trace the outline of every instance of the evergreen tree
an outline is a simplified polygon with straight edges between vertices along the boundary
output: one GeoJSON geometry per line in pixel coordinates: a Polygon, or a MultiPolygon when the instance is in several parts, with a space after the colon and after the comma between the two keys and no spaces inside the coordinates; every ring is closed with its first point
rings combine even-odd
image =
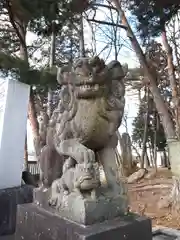
{"type": "MultiPolygon", "coordinates": [[[[132,126],[133,124],[133,130],[132,137],[133,141],[139,145],[140,148],[142,145],[144,133],[145,122],[144,120],[146,111],[145,106],[146,104],[143,99],[140,105],[139,110],[137,117],[134,120],[132,126]]],[[[154,124],[156,120],[155,117],[155,107],[153,103],[153,99],[151,97],[150,101],[149,118],[148,125],[147,138],[147,142],[150,143],[151,146],[154,146],[154,135],[155,133],[154,124]]],[[[156,142],[156,146],[158,150],[158,151],[162,151],[165,149],[166,145],[166,139],[163,127],[161,122],[160,121],[159,117],[159,123],[157,127],[157,130],[156,135],[157,133],[156,142]]]]}
{"type": "Polygon", "coordinates": [[[171,1],[150,0],[146,1],[140,0],[130,0],[129,3],[129,10],[130,8],[132,14],[137,17],[138,21],[137,26],[143,40],[147,40],[149,37],[153,37],[158,36],[163,30],[164,32],[165,24],[167,23],[171,20],[173,16],[177,13],[180,8],[180,3],[171,1]]]}
{"type": "MultiPolygon", "coordinates": [[[[69,32],[69,22],[76,24],[77,20],[77,17],[73,15],[69,1],[55,1],[47,0],[43,1],[37,0],[30,1],[24,0],[18,0],[14,1],[4,0],[0,6],[0,22],[2,23],[0,29],[0,42],[1,46],[0,57],[0,65],[1,73],[6,74],[12,73],[12,77],[29,84],[42,84],[47,85],[47,81],[51,84],[55,84],[55,75],[56,71],[49,73],[49,68],[43,69],[43,67],[39,73],[35,67],[35,64],[30,64],[28,57],[32,55],[32,52],[37,51],[38,47],[42,47],[42,43],[46,44],[51,33],[52,29],[52,21],[56,22],[55,26],[56,36],[59,36],[61,49],[61,53],[63,44],[63,49],[67,48],[67,35],[71,35],[68,33],[66,36],[63,27],[66,26],[68,31],[69,32]],[[39,44],[32,44],[32,46],[27,46],[26,39],[27,30],[39,35],[39,44]],[[20,51],[25,50],[27,56],[25,62],[23,63],[24,58],[20,52],[20,51]],[[43,41],[42,38],[46,38],[47,41],[43,41]]],[[[71,40],[71,48],[74,48],[74,42],[71,40]]],[[[40,52],[43,53],[42,58],[46,57],[45,52],[40,52]]],[[[73,33],[70,39],[73,39],[73,33]]]]}

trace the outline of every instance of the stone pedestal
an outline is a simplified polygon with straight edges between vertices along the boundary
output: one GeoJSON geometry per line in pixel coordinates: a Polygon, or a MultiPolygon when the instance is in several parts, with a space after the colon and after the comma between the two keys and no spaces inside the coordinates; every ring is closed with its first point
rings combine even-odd
{"type": "Polygon", "coordinates": [[[13,234],[15,232],[16,222],[16,214],[17,206],[18,204],[31,203],[33,199],[33,188],[30,186],[25,185],[21,187],[12,188],[3,190],[0,190],[0,236],[3,235],[13,234]]]}
{"type": "Polygon", "coordinates": [[[17,215],[17,223],[16,227],[15,240],[23,239],[28,240],[93,240],[110,240],[108,239],[119,240],[123,239],[130,240],[152,240],[151,221],[145,217],[141,217],[132,214],[128,216],[124,217],[120,217],[112,220],[105,221],[101,223],[97,223],[92,225],[86,226],[81,225],[62,218],[34,204],[26,204],[18,206],[17,215]]]}
{"type": "Polygon", "coordinates": [[[29,98],[30,86],[13,80],[2,80],[1,78],[0,83],[0,189],[10,188],[22,185],[21,184],[21,177],[23,169],[24,153],[24,149],[25,137],[27,126],[27,114],[29,98]]]}
{"type": "Polygon", "coordinates": [[[74,192],[68,195],[63,197],[63,201],[60,197],[61,202],[61,206],[57,209],[49,206],[47,199],[51,198],[50,197],[50,191],[46,191],[44,192],[37,188],[34,191],[34,202],[38,205],[51,212],[69,220],[83,225],[89,225],[97,223],[116,218],[117,216],[121,216],[127,208],[127,196],[119,195],[115,197],[105,196],[101,195],[95,200],[83,198],[79,196],[74,192]]]}

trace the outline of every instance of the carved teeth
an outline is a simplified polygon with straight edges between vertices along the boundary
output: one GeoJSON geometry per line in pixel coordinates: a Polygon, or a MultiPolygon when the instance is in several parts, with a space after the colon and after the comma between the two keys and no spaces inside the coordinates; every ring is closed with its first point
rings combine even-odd
{"type": "Polygon", "coordinates": [[[95,86],[87,85],[81,85],[80,88],[81,90],[90,89],[98,90],[99,89],[99,85],[97,84],[93,85],[95,86]]]}
{"type": "Polygon", "coordinates": [[[96,83],[94,88],[96,89],[94,90],[98,90],[99,89],[99,85],[97,84],[96,83]]]}

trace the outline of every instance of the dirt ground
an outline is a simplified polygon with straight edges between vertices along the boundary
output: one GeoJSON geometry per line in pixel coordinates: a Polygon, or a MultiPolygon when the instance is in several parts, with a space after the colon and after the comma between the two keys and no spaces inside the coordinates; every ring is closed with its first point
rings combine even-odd
{"type": "Polygon", "coordinates": [[[129,195],[130,205],[130,211],[139,213],[141,215],[145,215],[151,218],[153,226],[163,226],[173,228],[180,229],[180,214],[176,214],[168,207],[163,208],[159,208],[158,204],[161,198],[165,196],[167,197],[169,195],[172,184],[172,178],[170,170],[166,169],[159,169],[157,174],[154,178],[150,180],[144,179],[140,180],[138,183],[132,184],[128,184],[129,195]]]}

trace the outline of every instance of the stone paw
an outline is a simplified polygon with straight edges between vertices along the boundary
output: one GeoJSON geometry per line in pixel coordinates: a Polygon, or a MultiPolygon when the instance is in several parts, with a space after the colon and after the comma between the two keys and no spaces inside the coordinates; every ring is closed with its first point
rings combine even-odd
{"type": "Polygon", "coordinates": [[[59,196],[54,196],[50,198],[48,202],[50,206],[56,206],[57,205],[58,197],[59,196]]]}

